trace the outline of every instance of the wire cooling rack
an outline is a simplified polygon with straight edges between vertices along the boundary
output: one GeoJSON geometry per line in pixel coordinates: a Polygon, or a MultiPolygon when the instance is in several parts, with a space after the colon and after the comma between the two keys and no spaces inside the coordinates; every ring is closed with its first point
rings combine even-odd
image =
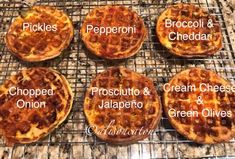
{"type": "Polygon", "coordinates": [[[91,79],[95,77],[97,73],[101,72],[110,66],[124,66],[145,75],[153,80],[160,95],[162,94],[162,85],[168,81],[170,77],[183,70],[190,67],[199,67],[213,70],[233,82],[235,81],[234,53],[224,19],[220,5],[218,0],[185,0],[180,2],[193,3],[206,9],[212,14],[216,16],[222,28],[224,48],[212,57],[192,59],[185,59],[176,57],[169,54],[166,49],[161,46],[155,35],[155,22],[161,12],[169,5],[179,2],[172,0],[118,0],[114,1],[100,0],[95,1],[71,0],[41,0],[33,2],[29,0],[13,0],[9,1],[1,0],[0,3],[0,84],[12,74],[24,68],[36,66],[42,66],[54,68],[64,74],[70,83],[75,94],[75,98],[72,110],[66,122],[44,139],[32,144],[26,145],[18,145],[11,148],[5,146],[4,142],[0,139],[0,157],[3,159],[47,159],[51,158],[72,159],[87,159],[91,158],[104,159],[108,158],[119,159],[178,158],[221,158],[235,157],[235,141],[234,139],[227,143],[212,145],[198,145],[180,136],[170,125],[166,117],[162,117],[159,127],[149,138],[132,145],[120,146],[114,146],[101,141],[93,135],[90,136],[86,134],[87,123],[83,111],[83,102],[85,90],[89,85],[91,79]],[[10,24],[15,17],[19,15],[19,12],[30,7],[32,5],[47,5],[54,6],[65,11],[69,16],[73,22],[75,30],[75,36],[67,50],[58,58],[44,62],[38,63],[29,63],[23,62],[12,56],[7,49],[4,40],[5,34],[10,24]],[[87,13],[93,8],[97,6],[107,5],[105,4],[122,4],[135,10],[142,16],[149,31],[148,37],[139,53],[133,57],[119,61],[108,61],[92,56],[81,41],[79,33],[80,26],[87,13]]]}

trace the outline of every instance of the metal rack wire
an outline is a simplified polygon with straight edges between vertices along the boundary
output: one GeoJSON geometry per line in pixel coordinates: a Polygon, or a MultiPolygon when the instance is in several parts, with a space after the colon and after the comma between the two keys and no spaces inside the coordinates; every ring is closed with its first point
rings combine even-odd
{"type": "Polygon", "coordinates": [[[224,48],[214,56],[205,58],[189,59],[178,58],[169,54],[166,49],[161,46],[155,35],[155,23],[158,16],[167,6],[179,2],[172,0],[118,0],[114,1],[102,0],[93,1],[61,0],[39,0],[34,3],[30,3],[31,1],[17,0],[9,1],[1,0],[0,3],[0,84],[13,73],[27,67],[40,66],[51,67],[59,71],[65,75],[70,83],[75,94],[75,98],[72,111],[65,123],[44,139],[35,143],[27,145],[18,145],[12,148],[6,147],[0,139],[0,157],[4,158],[21,158],[25,159],[40,158],[77,158],[81,159],[96,158],[121,158],[135,159],[160,158],[191,158],[202,157],[206,158],[215,157],[235,157],[235,138],[227,143],[215,145],[198,145],[180,136],[170,125],[166,117],[162,117],[159,127],[149,138],[132,145],[122,146],[113,146],[97,139],[95,135],[88,136],[85,132],[87,127],[87,123],[83,113],[83,100],[85,91],[93,77],[98,73],[106,69],[107,67],[121,65],[143,74],[150,78],[152,78],[160,95],[162,85],[168,81],[170,77],[180,71],[190,67],[200,67],[213,70],[233,82],[235,81],[235,66],[234,68],[235,57],[220,5],[218,0],[182,0],[180,2],[193,3],[202,7],[208,10],[217,17],[222,28],[224,48]],[[73,22],[75,30],[75,35],[73,40],[67,50],[59,57],[45,62],[37,63],[29,63],[21,61],[12,56],[6,48],[4,40],[5,34],[12,20],[19,15],[19,11],[26,9],[34,4],[37,5],[47,5],[54,6],[65,11],[69,16],[73,22]],[[80,26],[87,13],[94,7],[108,4],[121,4],[136,10],[143,18],[146,25],[149,29],[148,37],[139,53],[133,57],[119,61],[108,61],[92,56],[82,43],[79,33],[80,26]]]}

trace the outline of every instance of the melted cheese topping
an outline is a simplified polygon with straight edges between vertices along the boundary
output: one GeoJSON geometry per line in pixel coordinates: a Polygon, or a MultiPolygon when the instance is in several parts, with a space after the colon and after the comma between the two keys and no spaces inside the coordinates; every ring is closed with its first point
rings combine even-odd
{"type": "Polygon", "coordinates": [[[12,76],[0,86],[0,131],[1,135],[5,138],[8,145],[13,145],[16,143],[30,143],[36,141],[45,136],[53,130],[66,119],[71,109],[73,100],[73,94],[69,85],[67,81],[64,76],[53,70],[48,69],[44,68],[32,68],[30,69],[24,70],[16,75],[12,76]],[[15,96],[9,95],[9,89],[12,87],[18,87],[24,89],[53,89],[53,95],[43,95],[35,96],[13,95],[15,96]],[[44,108],[37,108],[39,109],[31,108],[18,108],[16,104],[18,99],[21,99],[27,102],[34,102],[45,101],[46,105],[44,108]]]}
{"type": "Polygon", "coordinates": [[[93,53],[98,56],[109,59],[120,59],[129,57],[133,55],[140,49],[145,38],[147,33],[143,20],[139,17],[137,13],[125,7],[121,6],[106,6],[102,7],[98,7],[92,10],[86,17],[81,28],[81,32],[82,38],[87,48],[93,53]],[[119,27],[131,27],[135,28],[135,32],[123,33],[124,32],[116,33],[113,32],[106,35],[106,33],[102,34],[97,34],[93,31],[87,31],[87,25],[91,25],[99,28],[102,27],[118,28],[119,27]]]}
{"type": "Polygon", "coordinates": [[[35,6],[27,11],[22,13],[22,15],[16,18],[11,25],[7,33],[6,38],[6,43],[9,50],[15,55],[21,59],[27,61],[41,61],[53,58],[59,55],[69,44],[72,39],[73,35],[73,26],[71,21],[68,16],[64,13],[52,7],[44,6],[35,6]],[[32,25],[41,25],[46,24],[44,25],[52,26],[56,25],[56,31],[33,31],[28,28],[24,29],[24,24],[26,23],[32,25]]]}

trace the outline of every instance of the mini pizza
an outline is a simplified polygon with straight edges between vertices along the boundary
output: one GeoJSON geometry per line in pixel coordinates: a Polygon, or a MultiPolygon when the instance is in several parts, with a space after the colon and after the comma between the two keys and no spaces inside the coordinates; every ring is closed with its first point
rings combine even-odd
{"type": "Polygon", "coordinates": [[[64,121],[68,115],[72,107],[73,98],[73,94],[69,85],[69,84],[63,75],[53,70],[39,67],[40,68],[32,68],[24,70],[15,75],[12,76],[7,80],[0,86],[0,135],[5,139],[7,146],[12,146],[19,143],[31,143],[37,141],[50,133],[64,121]]]}
{"type": "Polygon", "coordinates": [[[97,76],[92,82],[86,93],[84,104],[85,115],[87,119],[90,126],[95,134],[101,139],[107,142],[115,144],[128,144],[144,139],[154,132],[159,122],[161,115],[161,108],[160,101],[152,81],[146,77],[135,72],[129,70],[125,68],[109,68],[109,69],[97,75],[97,76]],[[127,91],[131,91],[128,94],[127,91]],[[144,94],[146,90],[147,94],[144,94]],[[107,95],[107,91],[109,92],[107,95]]]}
{"type": "Polygon", "coordinates": [[[167,85],[164,85],[164,109],[167,116],[170,122],[175,129],[181,134],[187,138],[197,143],[206,144],[211,144],[225,142],[231,140],[235,135],[235,87],[226,80],[210,70],[206,70],[198,68],[191,68],[183,71],[179,73],[172,78],[167,85]]]}
{"type": "Polygon", "coordinates": [[[218,21],[217,21],[215,16],[211,15],[206,11],[199,7],[191,4],[178,3],[180,4],[173,5],[169,7],[164,11],[162,12],[157,21],[156,28],[156,33],[161,44],[164,46],[172,53],[179,56],[188,58],[195,57],[203,57],[214,54],[222,48],[222,35],[220,26],[218,21]]]}
{"type": "Polygon", "coordinates": [[[81,33],[82,39],[89,50],[94,54],[100,57],[108,59],[121,59],[130,57],[137,53],[141,47],[146,37],[147,31],[145,27],[144,23],[141,17],[134,11],[130,9],[123,6],[113,6],[109,5],[95,8],[87,15],[82,25],[81,29],[81,33]]]}
{"type": "Polygon", "coordinates": [[[35,6],[24,12],[18,17],[13,21],[6,35],[6,44],[9,50],[16,56],[24,61],[35,62],[51,59],[60,55],[64,49],[68,47],[73,37],[74,32],[72,23],[68,16],[64,12],[52,7],[46,6],[35,6]]]}

